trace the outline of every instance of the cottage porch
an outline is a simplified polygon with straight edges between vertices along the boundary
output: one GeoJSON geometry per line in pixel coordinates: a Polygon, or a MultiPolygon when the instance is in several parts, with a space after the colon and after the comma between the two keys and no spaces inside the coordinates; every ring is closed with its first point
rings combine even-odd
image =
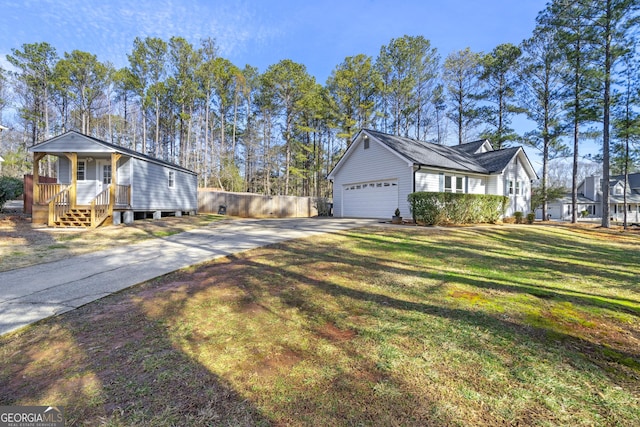
{"type": "MultiPolygon", "coordinates": [[[[110,222],[113,217],[114,210],[128,210],[131,206],[131,185],[118,185],[118,160],[122,157],[122,153],[112,153],[106,156],[102,153],[96,155],[96,168],[101,167],[101,172],[96,180],[85,181],[77,179],[79,166],[78,153],[58,153],[34,152],[33,171],[33,195],[32,222],[46,224],[50,227],[89,227],[94,228],[110,222]],[[41,183],[39,179],[39,170],[40,162],[46,155],[53,155],[68,160],[70,168],[69,175],[70,183],[62,183],[60,177],[60,168],[58,168],[58,183],[41,183]],[[85,196],[79,199],[79,188],[85,196]]],[[[81,162],[82,168],[86,168],[87,163],[85,159],[81,162]]]]}

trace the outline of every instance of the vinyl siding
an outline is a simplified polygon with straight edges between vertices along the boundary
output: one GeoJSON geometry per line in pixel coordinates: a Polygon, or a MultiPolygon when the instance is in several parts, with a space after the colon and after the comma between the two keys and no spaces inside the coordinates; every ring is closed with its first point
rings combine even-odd
{"type": "Polygon", "coordinates": [[[133,158],[128,161],[132,162],[132,209],[142,211],[153,211],[157,210],[168,211],[197,211],[197,176],[161,165],[133,158]],[[175,188],[168,188],[169,170],[175,170],[175,188]]]}
{"type": "Polygon", "coordinates": [[[420,170],[416,174],[416,191],[432,192],[436,192],[440,191],[440,174],[438,171],[420,170]]]}
{"type": "Polygon", "coordinates": [[[360,184],[375,181],[380,181],[397,179],[398,185],[398,199],[394,206],[389,206],[384,209],[389,211],[388,217],[392,216],[395,209],[400,207],[401,215],[405,217],[411,217],[406,197],[413,191],[413,182],[412,169],[410,165],[381,144],[370,138],[369,149],[364,149],[363,138],[358,138],[342,163],[339,169],[334,172],[333,189],[334,215],[339,217],[343,215],[343,185],[348,184],[360,184]]]}
{"type": "Polygon", "coordinates": [[[45,143],[42,148],[38,146],[34,147],[34,152],[43,151],[50,153],[67,153],[71,152],[82,153],[111,153],[113,150],[96,143],[90,139],[79,135],[70,134],[45,143]]]}
{"type": "Polygon", "coordinates": [[[525,168],[521,165],[522,160],[518,154],[508,165],[501,176],[502,180],[498,187],[502,192],[502,194],[508,196],[509,200],[505,214],[507,216],[512,216],[514,212],[518,211],[522,212],[526,215],[530,211],[531,191],[531,178],[526,172],[525,168]],[[514,181],[514,193],[515,193],[515,182],[521,182],[520,194],[514,194],[509,194],[509,180],[514,181]]]}
{"type": "Polygon", "coordinates": [[[416,174],[416,191],[437,192],[442,191],[440,180],[441,174],[460,176],[464,177],[466,182],[466,192],[474,194],[485,194],[485,184],[486,178],[482,177],[471,176],[465,175],[459,172],[453,172],[429,170],[420,169],[416,174]]]}

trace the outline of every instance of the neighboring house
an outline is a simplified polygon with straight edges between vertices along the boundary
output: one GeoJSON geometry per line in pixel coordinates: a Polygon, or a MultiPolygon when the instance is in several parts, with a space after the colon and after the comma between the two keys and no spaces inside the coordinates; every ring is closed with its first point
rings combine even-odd
{"type": "MultiPolygon", "coordinates": [[[[599,176],[590,176],[581,182],[577,188],[578,196],[577,212],[580,219],[583,211],[587,211],[587,217],[594,218],[601,218],[603,210],[602,180],[599,176]]],[[[609,192],[610,219],[616,221],[624,221],[624,175],[610,176],[609,192]]],[[[629,222],[640,223],[640,173],[628,174],[627,199],[627,218],[629,222]]],[[[549,219],[572,220],[572,198],[570,193],[559,199],[548,203],[548,215],[549,219]]],[[[540,219],[542,214],[541,209],[536,209],[536,216],[540,219]]]]}
{"type": "MultiPolygon", "coordinates": [[[[4,161],[3,157],[1,155],[0,158],[0,175],[2,171],[2,164],[4,161]]],[[[4,126],[0,125],[0,133],[1,135],[2,131],[9,129],[8,128],[4,126]]],[[[0,140],[1,142],[1,138],[0,140]]]]}
{"type": "Polygon", "coordinates": [[[334,215],[340,217],[390,218],[398,207],[403,217],[411,217],[410,208],[407,198],[410,193],[418,191],[505,195],[510,198],[505,215],[511,217],[516,210],[527,214],[530,209],[531,183],[537,176],[522,147],[494,150],[489,141],[483,140],[455,146],[446,146],[362,129],[355,137],[347,151],[327,177],[333,182],[334,215]]]}
{"type": "Polygon", "coordinates": [[[33,146],[28,150],[34,153],[33,170],[34,179],[32,223],[45,223],[51,226],[98,226],[110,218],[116,223],[123,221],[130,224],[136,217],[146,217],[149,213],[158,219],[164,212],[182,216],[183,212],[191,214],[197,211],[197,174],[179,166],[73,131],[70,131],[33,146]],[[47,155],[56,156],[57,184],[40,183],[38,177],[39,163],[47,155]]]}

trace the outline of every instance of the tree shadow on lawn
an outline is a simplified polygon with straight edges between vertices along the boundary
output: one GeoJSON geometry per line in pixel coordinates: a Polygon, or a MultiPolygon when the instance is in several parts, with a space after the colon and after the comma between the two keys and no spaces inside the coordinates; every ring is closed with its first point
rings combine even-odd
{"type": "Polygon", "coordinates": [[[64,406],[68,425],[151,425],[158,426],[181,425],[270,425],[271,421],[231,387],[228,382],[209,371],[198,362],[174,346],[163,323],[150,318],[131,298],[132,289],[100,300],[59,316],[42,321],[18,333],[0,337],[0,348],[4,365],[0,371],[0,404],[5,405],[53,405],[64,406]]]}
{"type": "MultiPolygon", "coordinates": [[[[520,345],[526,346],[531,341],[539,343],[544,347],[555,348],[573,354],[578,358],[583,358],[605,369],[612,381],[632,392],[638,393],[636,380],[640,377],[640,349],[633,351],[612,347],[609,342],[602,344],[555,330],[529,325],[523,325],[511,320],[506,316],[492,315],[475,310],[451,308],[440,305],[409,301],[384,294],[355,289],[328,281],[313,279],[307,275],[294,272],[289,268],[278,273],[295,282],[312,286],[335,298],[345,297],[374,304],[382,308],[393,308],[401,311],[427,314],[486,328],[494,334],[516,342],[520,345]],[[621,372],[616,372],[611,368],[612,364],[617,368],[621,372]],[[624,366],[620,365],[621,360],[627,360],[624,366]]],[[[389,270],[386,266],[371,261],[363,262],[358,255],[341,252],[339,257],[324,254],[315,259],[302,260],[302,247],[297,250],[291,250],[288,264],[293,264],[301,271],[314,271],[313,265],[316,261],[334,263],[333,271],[337,273],[342,269],[349,270],[356,266],[365,267],[372,278],[389,270]],[[298,258],[299,262],[291,261],[298,258]]],[[[304,297],[292,298],[289,293],[283,302],[305,310],[304,297]]],[[[492,282],[485,282],[484,286],[519,292],[528,292],[518,287],[498,285],[492,282]]],[[[577,297],[573,299],[578,303],[600,305],[600,301],[577,297]]],[[[401,269],[402,274],[424,277],[424,271],[408,270],[401,269]]],[[[468,284],[482,287],[484,284],[472,279],[466,279],[468,284]]],[[[604,307],[618,309],[620,305],[602,303],[604,307]]],[[[261,263],[253,265],[255,271],[266,268],[261,263]]],[[[554,298],[562,300],[565,296],[553,292],[554,298]]],[[[280,250],[287,250],[286,246],[275,245],[280,250]]],[[[308,313],[312,317],[318,313],[308,313]]],[[[578,370],[584,368],[576,365],[578,370]]],[[[442,277],[436,273],[437,278],[442,277]]]]}
{"type": "MultiPolygon", "coordinates": [[[[522,270],[533,271],[542,276],[540,280],[558,280],[552,275],[557,272],[565,275],[574,276],[578,275],[593,277],[597,283],[601,280],[620,282],[616,287],[638,291],[639,285],[631,283],[637,277],[632,272],[624,274],[605,265],[597,268],[591,266],[568,264],[564,262],[546,258],[516,257],[510,262],[505,262],[505,251],[501,249],[486,248],[471,241],[460,244],[435,243],[422,240],[415,234],[406,238],[411,241],[403,245],[402,250],[423,257],[426,266],[433,257],[440,260],[459,259],[462,266],[473,266],[484,269],[494,269],[498,276],[508,275],[507,278],[497,277],[492,281],[487,277],[467,272],[456,274],[452,272],[432,267],[421,270],[419,274],[428,276],[436,280],[449,280],[480,287],[528,294],[541,298],[552,298],[577,304],[623,311],[640,317],[640,300],[604,294],[593,294],[571,289],[564,290],[539,283],[526,282],[518,279],[522,270]]],[[[373,234],[366,235],[352,233],[348,236],[364,242],[359,247],[363,249],[380,250],[380,245],[394,245],[384,238],[373,234]]],[[[402,272],[398,265],[405,265],[407,274],[416,274],[417,265],[407,264],[394,259],[390,250],[388,259],[394,266],[384,270],[389,271],[393,269],[402,272]]],[[[600,263],[602,259],[595,255],[585,253],[581,260],[587,259],[594,263],[600,263]]],[[[638,264],[632,265],[636,270],[640,264],[640,257],[634,254],[631,258],[638,258],[638,264]]]]}

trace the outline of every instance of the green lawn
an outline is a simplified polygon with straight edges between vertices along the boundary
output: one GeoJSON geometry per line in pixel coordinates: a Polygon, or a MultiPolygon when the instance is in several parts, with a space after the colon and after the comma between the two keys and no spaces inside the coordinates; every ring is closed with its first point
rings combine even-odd
{"type": "Polygon", "coordinates": [[[457,228],[398,227],[361,229],[275,245],[171,274],[0,339],[0,405],[64,405],[70,425],[428,425],[621,425],[640,425],[640,234],[555,226],[524,225],[457,228]]]}

